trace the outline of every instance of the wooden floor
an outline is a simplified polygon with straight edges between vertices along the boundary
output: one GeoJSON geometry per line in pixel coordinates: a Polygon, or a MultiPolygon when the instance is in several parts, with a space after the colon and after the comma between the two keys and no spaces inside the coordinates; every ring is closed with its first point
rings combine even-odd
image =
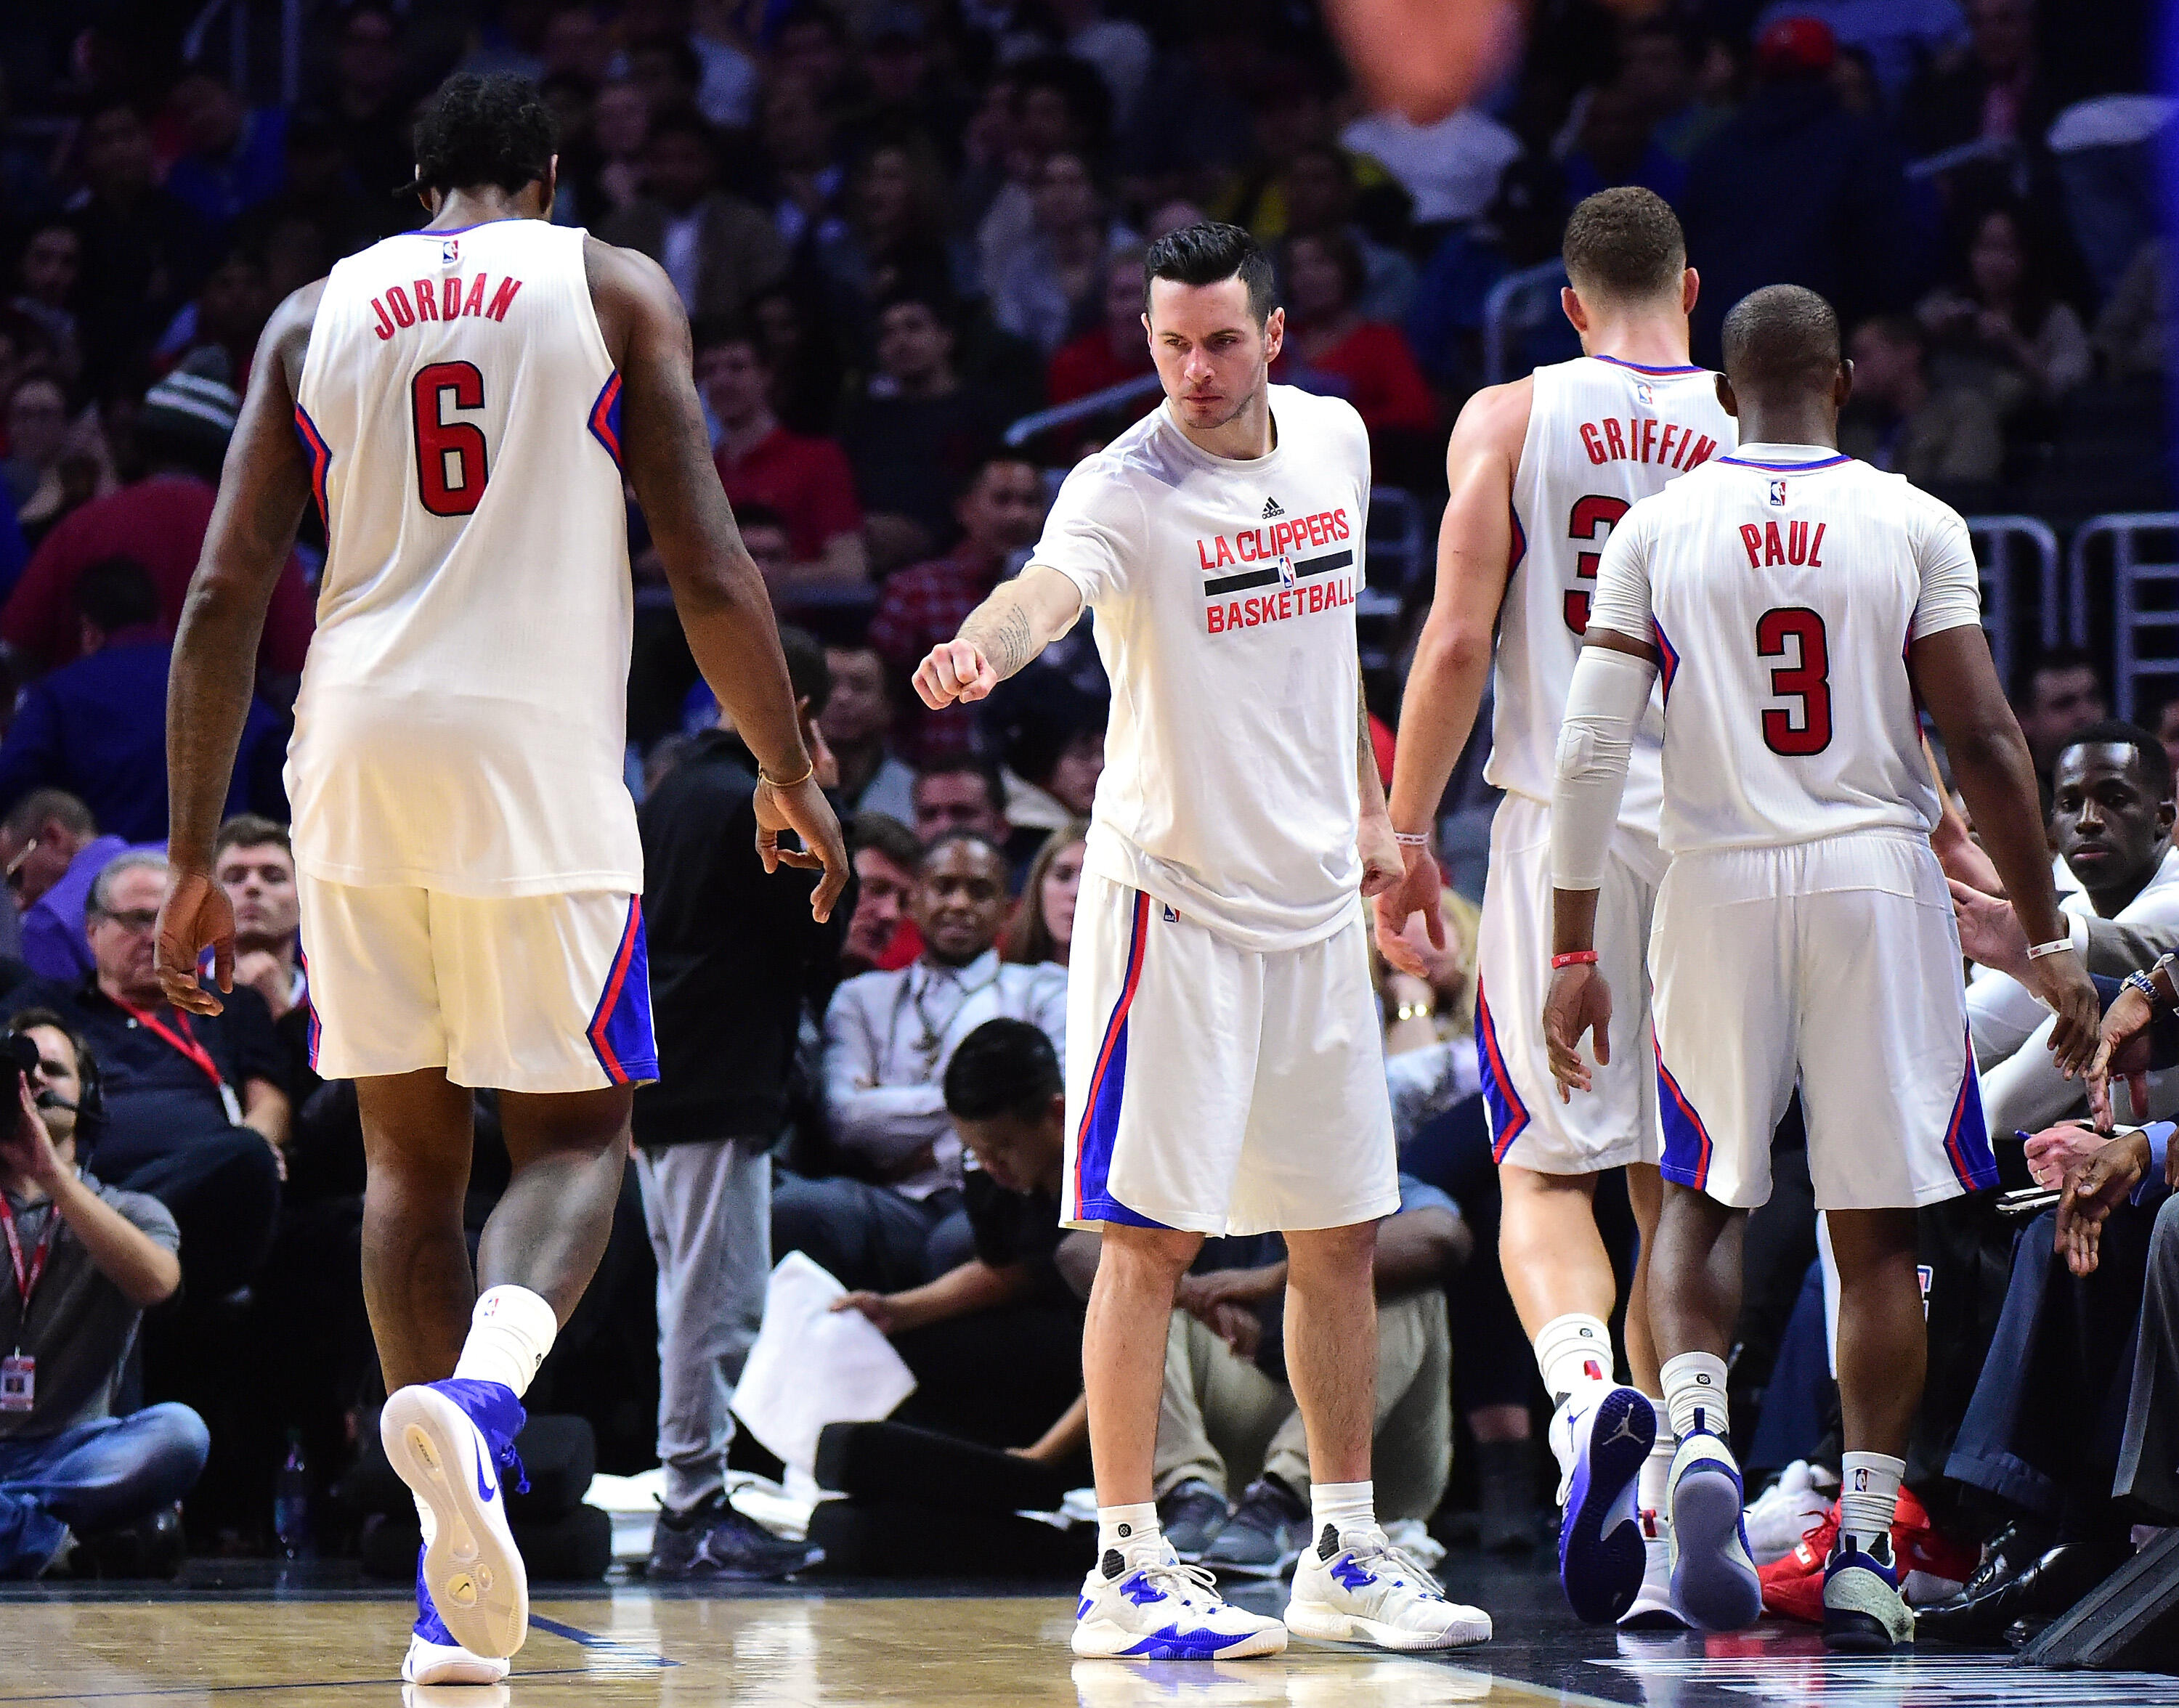
{"type": "Polygon", "coordinates": [[[2026,1673],[1999,1657],[1925,1653],[1902,1661],[1833,1661],[1806,1631],[1767,1626],[1735,1639],[1638,1639],[1582,1629],[1566,1617],[1549,1574],[1496,1570],[1461,1589],[1492,1608],[1499,1629],[1490,1645],[1432,1658],[1298,1645],[1276,1659],[1224,1664],[1076,1661],[1066,1649],[1073,1606],[1067,1596],[761,1591],[734,1598],[650,1594],[639,1586],[535,1604],[531,1634],[508,1683],[491,1689],[403,1687],[397,1679],[409,1612],[381,1593],[288,1584],[193,1588],[149,1599],[125,1593],[13,1589],[0,1596],[0,1704],[178,1705],[398,1705],[416,1708],[1441,1708],[1441,1705],[1640,1705],[1640,1708],[1736,1708],[1819,1702],[1842,1708],[2179,1708],[2179,1678],[2146,1675],[2026,1673]]]}

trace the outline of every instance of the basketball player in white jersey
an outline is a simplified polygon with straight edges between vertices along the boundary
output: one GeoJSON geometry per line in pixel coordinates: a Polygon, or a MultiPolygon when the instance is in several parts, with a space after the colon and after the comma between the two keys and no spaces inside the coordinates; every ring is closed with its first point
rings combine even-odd
{"type": "Polygon", "coordinates": [[[1488,1616],[1446,1601],[1430,1576],[1391,1545],[1375,1519],[1370,1470],[1377,1339],[1371,1274],[1376,1222],[1397,1207],[1394,1149],[1361,898],[1393,879],[1398,866],[1363,714],[1354,619],[1370,482],[1366,432],[1350,405],[1267,382],[1284,331],[1268,259],[1244,230],[1207,222],[1161,238],[1145,257],[1145,326],[1166,392],[1165,404],[1069,474],[1030,561],[918,666],[916,687],[930,706],[981,699],[1091,609],[1114,699],[1078,905],[1068,994],[1067,1225],[1103,1231],[1083,1350],[1100,1532],[1072,1642],[1077,1654],[1210,1659],[1276,1653],[1294,1633],[1399,1649],[1447,1649],[1488,1638],[1488,1616]],[[1312,1523],[1284,1623],[1225,1605],[1207,1571],[1182,1565],[1160,1533],[1152,1478],[1166,1332],[1177,1284],[1207,1235],[1283,1230],[1290,1261],[1285,1321],[1288,1366],[1309,1434],[1312,1523]]]}
{"type": "Polygon", "coordinates": [[[352,256],[281,305],[264,332],[176,646],[168,713],[173,877],[158,928],[161,977],[177,1007],[217,1011],[196,970],[208,946],[220,989],[230,988],[234,923],[211,859],[267,598],[304,507],[316,495],[331,541],[288,767],[319,1073],[356,1081],[369,1169],[362,1247],[365,1295],[389,1395],[382,1437],[424,1519],[417,1621],[403,1675],[414,1683],[496,1682],[526,1634],[527,1587],[502,1499],[524,1388],[588,1284],[611,1232],[636,1085],[656,1077],[639,901],[643,877],[634,807],[622,780],[632,613],[623,462],[657,541],[697,662],[763,767],[756,803],[765,864],[824,865],[812,906],[824,917],[848,872],[836,823],[815,782],[761,578],[742,546],[710,460],[680,303],[656,264],[548,222],[556,173],[551,112],[522,79],[460,76],[444,86],[416,130],[417,181],[431,222],[352,256]],[[496,1087],[513,1173],[469,1266],[461,1215],[472,1147],[472,1087],[496,1087]],[[777,847],[790,827],[808,851],[777,847]]]}
{"type": "Polygon", "coordinates": [[[1478,1039],[1493,1147],[1504,1195],[1499,1261],[1556,1408],[1550,1436],[1562,1467],[1561,1577],[1570,1605],[1584,1620],[1677,1626],[1666,1590],[1667,1549],[1657,1519],[1670,1453],[1655,1451],[1657,1371],[1645,1304],[1660,1148],[1643,958],[1657,880],[1658,733],[1654,715],[1638,733],[1600,909],[1600,944],[1622,1000],[1593,1098],[1561,1104],[1536,1022],[1548,971],[1550,801],[1553,753],[1605,539],[1631,505],[1736,443],[1709,372],[1689,363],[1688,317],[1699,289],[1674,213],[1651,191],[1629,187],[1600,192],[1575,208],[1564,234],[1565,312],[1580,333],[1585,356],[1477,394],[1464,409],[1448,446],[1449,506],[1440,536],[1438,588],[1405,693],[1390,807],[1405,858],[1402,884],[1377,898],[1379,940],[1395,963],[1408,954],[1399,928],[1418,911],[1438,935],[1440,872],[1427,839],[1451,770],[1468,739],[1496,649],[1490,781],[1507,791],[1495,819],[1479,945],[1478,1039]],[[1608,1328],[1617,1284],[1592,1209],[1599,1174],[1622,1166],[1641,1234],[1624,1326],[1633,1388],[1616,1386],[1608,1328]]]}
{"type": "Polygon", "coordinates": [[[2097,1042],[2098,998],[2057,913],[2032,765],[1979,627],[1979,578],[1964,523],[1942,503],[1836,451],[1836,416],[1852,386],[1833,310],[1812,291],[1781,285],[1753,293],[1726,317],[1721,400],[1740,420],[1740,446],[1629,511],[1607,545],[1557,747],[1551,826],[1555,968],[1543,1019],[1556,1079],[1585,1093],[1597,1077],[1576,1046],[1591,1031],[1600,1065],[1620,1049],[1596,928],[1632,751],[1657,687],[1663,692],[1661,844],[1668,857],[1649,950],[1666,1181],[1650,1275],[1650,1312],[1677,1451],[1668,1481],[1674,1601],[1703,1629],[1753,1623],[1761,1596],[1741,1525],[1743,1486],[1725,1436],[1726,1352],[1738,1308],[1740,1240],[1747,1211],[1768,1198],[1771,1132],[1799,1080],[1816,1204],[1825,1212],[1841,1286],[1836,1359],[1845,1433],[1840,1533],[1826,1564],[1825,1640],[1835,1649],[1881,1651],[1912,1641],[1889,1534],[1927,1355],[1916,1250],[1916,1207],[1991,1185],[1996,1176],[1977,1091],[1950,892],[1929,841],[1940,806],[1921,749],[1918,703],[1934,714],[1983,840],[2032,939],[2035,991],[2056,1013],[2050,1047],[2068,1074],[2088,1068],[2097,1042]]]}

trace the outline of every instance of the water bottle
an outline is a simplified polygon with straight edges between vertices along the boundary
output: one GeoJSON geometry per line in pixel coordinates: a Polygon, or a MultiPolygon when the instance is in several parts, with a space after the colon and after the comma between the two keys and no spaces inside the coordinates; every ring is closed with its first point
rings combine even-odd
{"type": "Polygon", "coordinates": [[[291,1561],[308,1557],[311,1552],[309,1471],[298,1430],[288,1430],[286,1455],[274,1478],[273,1526],[283,1557],[291,1561]]]}

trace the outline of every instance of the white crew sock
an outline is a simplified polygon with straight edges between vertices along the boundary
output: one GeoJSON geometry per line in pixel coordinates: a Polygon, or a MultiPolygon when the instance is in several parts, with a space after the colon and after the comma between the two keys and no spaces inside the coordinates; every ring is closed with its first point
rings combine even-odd
{"type": "Polygon", "coordinates": [[[491,1288],[477,1301],[469,1333],[453,1373],[455,1378],[488,1381],[509,1388],[518,1399],[524,1393],[557,1336],[557,1324],[553,1309],[541,1295],[521,1287],[504,1284],[491,1288]]]}
{"type": "Polygon", "coordinates": [[[1727,1433],[1726,1369],[1723,1360],[1708,1353],[1688,1352],[1669,1360],[1660,1371],[1672,1431],[1682,1441],[1698,1430],[1706,1430],[1723,1438],[1727,1433]]]}
{"type": "Polygon", "coordinates": [[[1153,1502],[1098,1508],[1098,1558],[1107,1579],[1120,1577],[1128,1568],[1142,1564],[1161,1554],[1162,1541],[1156,1503],[1153,1502]],[[1120,1557],[1119,1568],[1115,1570],[1110,1562],[1115,1552],[1120,1557]]]}
{"type": "Polygon", "coordinates": [[[1879,1538],[1888,1536],[1894,1520],[1904,1469],[1904,1460],[1881,1453],[1847,1452],[1842,1455],[1839,1529],[1861,1551],[1869,1552],[1879,1538]]]}
{"type": "Polygon", "coordinates": [[[1659,1417],[1659,1426],[1653,1447],[1640,1468],[1638,1479],[1638,1508],[1656,1514],[1660,1533],[1669,1521],[1667,1495],[1670,1470],[1676,1452],[1666,1405],[1661,1399],[1651,1396],[1651,1403],[1659,1417]]]}
{"type": "Polygon", "coordinates": [[[1601,1320],[1588,1313],[1566,1313],[1545,1323],[1534,1338],[1534,1349],[1545,1387],[1556,1406],[1586,1383],[1610,1384],[1613,1376],[1613,1356],[1608,1326],[1601,1320]]]}
{"type": "Polygon", "coordinates": [[[1311,1481],[1312,1534],[1322,1555],[1322,1536],[1327,1525],[1332,1528],[1339,1547],[1349,1546],[1357,1533],[1378,1528],[1374,1511],[1374,1481],[1332,1484],[1311,1481]]]}

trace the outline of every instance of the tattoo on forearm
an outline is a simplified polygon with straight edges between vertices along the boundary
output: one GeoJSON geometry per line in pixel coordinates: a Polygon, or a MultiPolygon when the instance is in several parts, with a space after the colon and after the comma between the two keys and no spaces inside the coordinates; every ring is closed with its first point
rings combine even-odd
{"type": "Polygon", "coordinates": [[[976,611],[963,623],[960,637],[979,646],[999,677],[1007,678],[1024,666],[1040,651],[1028,615],[1018,602],[995,598],[976,611]]]}

